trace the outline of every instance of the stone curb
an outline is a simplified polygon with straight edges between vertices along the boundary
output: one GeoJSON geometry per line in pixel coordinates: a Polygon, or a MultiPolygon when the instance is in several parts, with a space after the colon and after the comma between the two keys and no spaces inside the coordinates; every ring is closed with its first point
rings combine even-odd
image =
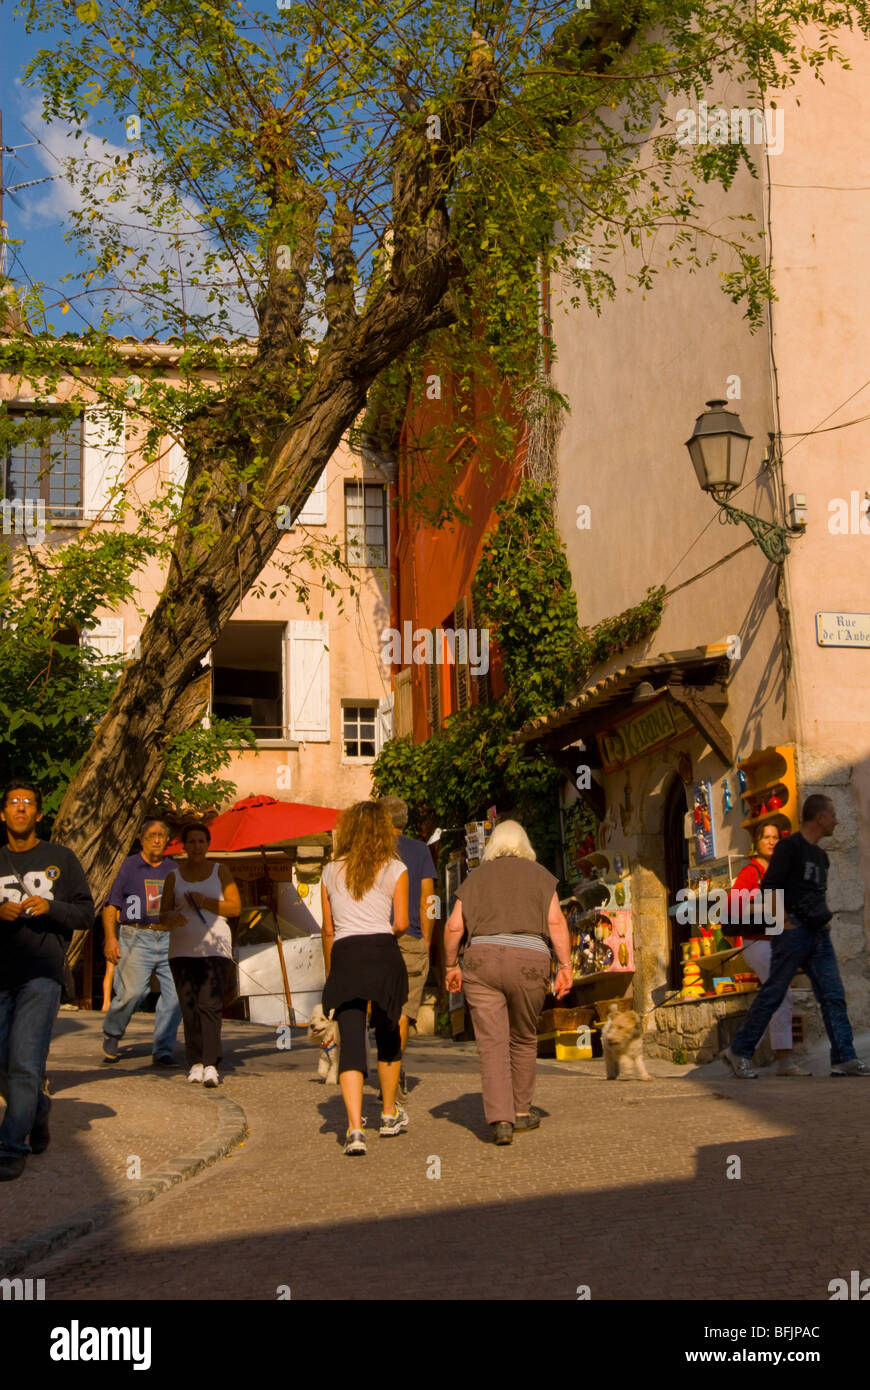
{"type": "Polygon", "coordinates": [[[216,1134],[189,1152],[173,1158],[161,1168],[143,1179],[131,1181],[127,1191],[99,1202],[72,1215],[57,1225],[37,1234],[0,1247],[0,1277],[18,1274],[28,1266],[45,1258],[154,1199],[169,1188],[193,1176],[228,1153],[248,1132],[246,1115],[242,1107],[225,1096],[217,1095],[210,1099],[222,1112],[216,1134]]]}

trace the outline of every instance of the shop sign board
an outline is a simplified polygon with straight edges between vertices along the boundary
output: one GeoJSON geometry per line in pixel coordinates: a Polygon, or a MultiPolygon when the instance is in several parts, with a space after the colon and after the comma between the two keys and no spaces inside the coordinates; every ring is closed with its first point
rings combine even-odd
{"type": "Polygon", "coordinates": [[[816,612],[817,645],[823,646],[852,647],[865,648],[870,647],[870,613],[816,612]]]}
{"type": "Polygon", "coordinates": [[[608,772],[624,765],[660,747],[691,726],[687,716],[665,695],[618,720],[611,728],[596,735],[604,770],[608,772]]]}

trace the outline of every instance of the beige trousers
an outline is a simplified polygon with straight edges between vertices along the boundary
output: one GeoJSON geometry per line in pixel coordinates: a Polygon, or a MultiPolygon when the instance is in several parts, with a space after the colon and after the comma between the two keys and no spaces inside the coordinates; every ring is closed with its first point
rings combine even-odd
{"type": "Polygon", "coordinates": [[[463,964],[463,990],[470,1009],[480,1060],[483,1103],[486,1120],[491,1124],[502,1122],[513,1123],[518,1113],[528,1113],[534,1092],[538,1021],[549,982],[550,956],[536,950],[471,942],[465,953],[463,964]]]}

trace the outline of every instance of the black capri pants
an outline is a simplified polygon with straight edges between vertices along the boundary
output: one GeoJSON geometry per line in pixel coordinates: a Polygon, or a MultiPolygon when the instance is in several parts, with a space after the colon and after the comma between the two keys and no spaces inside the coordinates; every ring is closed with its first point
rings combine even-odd
{"type": "MultiPolygon", "coordinates": [[[[356,998],[337,1006],[335,1016],[340,1032],[340,1051],[339,1074],[353,1070],[367,1075],[366,1022],[368,1000],[356,998]]],[[[378,1003],[372,1002],[371,1008],[376,1040],[378,1062],[393,1063],[401,1060],[401,1041],[398,1023],[393,1023],[378,1003]]]]}

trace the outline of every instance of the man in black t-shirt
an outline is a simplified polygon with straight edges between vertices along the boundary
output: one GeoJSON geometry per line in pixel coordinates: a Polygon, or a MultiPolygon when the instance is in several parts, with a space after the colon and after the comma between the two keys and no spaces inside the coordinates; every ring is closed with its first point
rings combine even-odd
{"type": "Polygon", "coordinates": [[[722,1056],[739,1080],[756,1078],[750,1061],[770,1019],[782,1001],[794,975],[802,968],[811,980],[831,1045],[831,1076],[870,1076],[870,1067],[856,1056],[843,987],[830,934],[831,913],[826,901],[829,856],[817,846],[820,839],[832,834],[838,821],[832,799],[818,794],[808,797],[803,808],[800,831],[779,841],[761,884],[763,893],[782,893],[786,918],[784,930],[772,940],[770,973],[754,1001],[745,1021],[722,1056]]]}
{"type": "Polygon", "coordinates": [[[0,849],[0,1089],[7,1104],[0,1130],[0,1182],[21,1177],[27,1156],[43,1152],[49,1145],[49,1100],[42,1087],[54,1020],[60,1003],[66,947],[75,930],[92,928],[95,908],[82,868],[71,849],[37,838],[36,826],[41,817],[41,792],[30,784],[17,782],[4,790],[0,815],[7,828],[8,845],[0,849]]]}

